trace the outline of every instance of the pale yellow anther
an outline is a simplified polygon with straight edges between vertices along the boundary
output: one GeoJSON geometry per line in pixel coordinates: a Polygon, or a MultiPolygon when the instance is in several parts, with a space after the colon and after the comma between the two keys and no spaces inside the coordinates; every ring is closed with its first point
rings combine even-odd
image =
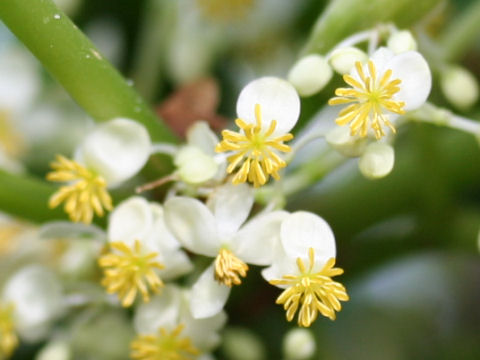
{"type": "Polygon", "coordinates": [[[139,335],[131,342],[131,352],[130,357],[134,360],[192,360],[197,359],[201,352],[192,344],[190,337],[181,337],[180,335],[184,328],[182,324],[177,326],[174,330],[170,332],[161,327],[156,335],[139,335]]]}
{"type": "Polygon", "coordinates": [[[162,264],[154,260],[158,254],[153,252],[147,253],[143,253],[140,241],[136,240],[133,249],[129,247],[123,242],[114,242],[110,244],[112,251],[100,257],[98,261],[100,267],[103,268],[104,276],[102,280],[102,284],[106,289],[107,293],[112,294],[117,293],[123,307],[128,307],[132,305],[138,292],[141,293],[144,302],[150,301],[150,292],[157,293],[164,284],[154,270],[165,268],[162,264]]]}
{"type": "Polygon", "coordinates": [[[359,79],[356,79],[349,75],[344,75],[343,80],[353,88],[338,88],[335,92],[336,97],[329,100],[328,105],[351,104],[341,110],[336,120],[337,124],[343,126],[350,123],[351,134],[354,135],[358,134],[363,137],[367,136],[368,130],[371,126],[377,139],[385,135],[383,127],[385,125],[389,127],[394,134],[396,131],[392,123],[388,119],[388,115],[384,112],[389,112],[397,114],[404,114],[404,102],[394,100],[394,95],[400,91],[401,79],[391,80],[392,70],[387,70],[380,79],[374,63],[370,60],[367,64],[369,76],[365,75],[361,62],[356,62],[355,66],[359,79]]]}
{"type": "Polygon", "coordinates": [[[112,200],[107,190],[107,184],[103,178],[74,161],[58,155],[55,162],[50,165],[54,171],[47,174],[47,180],[58,182],[69,182],[70,184],[61,187],[57,192],[53,194],[49,201],[49,207],[54,208],[64,202],[64,209],[72,221],[90,224],[95,213],[100,217],[104,215],[104,209],[108,210],[112,210],[112,200]]]}
{"type": "Polygon", "coordinates": [[[253,184],[255,188],[265,184],[271,176],[278,180],[279,176],[278,171],[282,168],[286,166],[286,162],[275,151],[288,152],[292,149],[282,142],[293,139],[293,134],[285,134],[280,136],[272,137],[278,123],[274,119],[266,130],[262,126],[261,106],[256,103],[255,108],[256,124],[247,124],[243,119],[237,119],[236,123],[242,131],[240,132],[234,132],[226,129],[222,133],[223,139],[216,147],[216,152],[222,152],[231,151],[235,153],[228,157],[229,165],[226,170],[230,174],[237,170],[231,181],[235,184],[239,184],[247,181],[253,184]]]}
{"type": "Polygon", "coordinates": [[[216,258],[214,263],[215,265],[215,271],[214,276],[217,281],[224,284],[229,287],[231,287],[234,285],[240,285],[241,281],[240,277],[246,277],[246,274],[249,268],[247,264],[238,258],[228,249],[222,248],[216,258]]]}
{"type": "Polygon", "coordinates": [[[255,0],[197,0],[197,4],[205,16],[213,20],[225,21],[229,21],[240,20],[250,11],[254,4],[255,0]]]}
{"type": "Polygon", "coordinates": [[[19,343],[18,338],[15,331],[13,315],[14,305],[10,303],[8,304],[0,304],[0,359],[8,359],[12,355],[14,351],[17,347],[19,343]]]}
{"type": "Polygon", "coordinates": [[[297,258],[297,265],[301,275],[285,275],[282,279],[269,281],[273,285],[286,285],[288,286],[276,300],[276,304],[283,304],[286,314],[287,320],[291,321],[299,309],[298,320],[299,326],[308,327],[315,321],[319,313],[333,320],[337,317],[335,312],[341,311],[341,305],[340,301],[345,301],[349,300],[345,287],[341,283],[333,281],[332,277],[342,274],[343,270],[339,268],[334,268],[335,260],[334,258],[329,259],[322,269],[318,272],[312,273],[315,263],[314,249],[309,248],[309,265],[308,270],[301,258],[297,258]]]}

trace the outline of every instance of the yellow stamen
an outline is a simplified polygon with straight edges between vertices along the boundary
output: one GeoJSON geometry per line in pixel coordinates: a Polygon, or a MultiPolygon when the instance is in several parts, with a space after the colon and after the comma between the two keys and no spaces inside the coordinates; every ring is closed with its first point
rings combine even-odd
{"type": "Polygon", "coordinates": [[[15,333],[13,316],[14,304],[8,304],[4,305],[0,304],[0,359],[5,359],[9,358],[17,347],[19,342],[16,333],[15,333]]]}
{"type": "Polygon", "coordinates": [[[114,242],[109,245],[114,251],[107,253],[99,258],[99,263],[100,267],[104,268],[104,276],[101,283],[109,294],[117,293],[124,307],[130,307],[135,300],[138,290],[143,297],[144,302],[150,301],[150,291],[157,293],[164,284],[153,269],[163,269],[164,267],[161,263],[154,261],[158,254],[153,252],[151,253],[143,254],[140,241],[136,240],[133,250],[122,242],[114,242]]]}
{"type": "Polygon", "coordinates": [[[240,20],[246,16],[253,6],[255,0],[197,0],[197,3],[204,16],[214,20],[229,21],[240,20]]]}
{"type": "Polygon", "coordinates": [[[229,250],[222,248],[217,256],[215,260],[215,272],[214,276],[217,281],[231,287],[234,285],[240,285],[241,281],[240,277],[246,277],[246,274],[249,268],[248,265],[238,258],[229,250]]]}
{"type": "Polygon", "coordinates": [[[5,224],[0,224],[0,256],[8,255],[19,243],[15,241],[15,237],[22,233],[23,227],[18,223],[13,221],[5,224]]]}
{"type": "Polygon", "coordinates": [[[386,134],[383,129],[384,125],[388,126],[394,134],[396,131],[395,127],[389,122],[387,112],[395,113],[400,115],[405,113],[404,107],[406,103],[392,99],[400,90],[401,79],[389,80],[392,74],[392,70],[387,70],[380,79],[378,76],[373,61],[369,60],[368,63],[369,76],[367,77],[363,70],[361,62],[357,61],[355,65],[357,73],[360,79],[358,81],[348,74],[343,76],[345,82],[353,88],[338,88],[335,92],[336,97],[329,100],[329,105],[335,105],[352,103],[341,111],[336,121],[337,124],[343,126],[350,123],[351,135],[360,134],[361,138],[367,136],[369,125],[373,130],[377,139],[379,139],[386,134]]]}
{"type": "Polygon", "coordinates": [[[272,121],[268,129],[262,129],[262,123],[261,108],[259,104],[255,104],[256,125],[248,124],[241,119],[237,119],[236,123],[243,132],[234,132],[226,129],[222,133],[223,139],[216,147],[215,151],[219,152],[232,151],[236,153],[228,157],[229,164],[227,171],[230,175],[235,169],[239,168],[232,180],[233,184],[239,184],[248,181],[254,184],[254,188],[265,184],[271,176],[278,180],[279,176],[278,171],[282,168],[286,166],[286,162],[277,154],[277,151],[284,152],[288,152],[292,149],[282,142],[293,139],[293,134],[287,134],[270,139],[277,125],[276,119],[272,121]]]}
{"type": "Polygon", "coordinates": [[[310,264],[307,270],[302,259],[298,257],[297,265],[301,275],[285,275],[282,279],[269,281],[273,285],[289,285],[276,300],[276,304],[283,304],[286,311],[287,320],[291,322],[300,306],[298,318],[298,325],[304,327],[309,327],[316,319],[319,313],[335,321],[337,311],[341,311],[341,305],[339,300],[348,302],[349,298],[345,288],[341,283],[333,281],[332,277],[342,274],[343,270],[339,268],[334,268],[335,260],[334,258],[329,259],[322,269],[322,270],[316,273],[312,273],[315,261],[313,248],[309,248],[309,258],[310,264]]]}
{"type": "Polygon", "coordinates": [[[25,142],[21,135],[12,125],[9,112],[5,111],[0,111],[0,147],[9,155],[13,157],[17,157],[23,153],[25,149],[25,142]]]}
{"type": "Polygon", "coordinates": [[[138,360],[194,360],[200,355],[200,351],[195,347],[193,345],[189,337],[179,337],[184,328],[184,325],[180,324],[171,333],[161,327],[157,335],[138,335],[131,344],[131,359],[138,360]]]}
{"type": "Polygon", "coordinates": [[[55,162],[50,165],[54,171],[47,174],[47,180],[59,182],[71,182],[70,185],[63,186],[49,199],[49,207],[53,209],[65,201],[64,209],[72,221],[76,222],[80,221],[87,224],[91,223],[93,218],[94,212],[100,217],[104,215],[104,208],[109,211],[112,210],[112,201],[110,195],[106,189],[107,185],[104,179],[76,162],[68,159],[58,154],[55,162]]]}

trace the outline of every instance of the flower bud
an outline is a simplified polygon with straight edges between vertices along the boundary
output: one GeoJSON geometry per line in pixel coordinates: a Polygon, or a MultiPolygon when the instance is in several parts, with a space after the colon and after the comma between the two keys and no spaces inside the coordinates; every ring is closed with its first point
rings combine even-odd
{"type": "Polygon", "coordinates": [[[387,43],[388,48],[397,54],[408,51],[414,51],[417,49],[417,45],[416,41],[410,31],[406,30],[402,30],[404,31],[399,31],[392,34],[388,40],[387,43]]]}
{"type": "Polygon", "coordinates": [[[207,155],[197,147],[193,146],[184,146],[178,153],[175,158],[174,162],[178,169],[178,174],[183,182],[194,184],[199,184],[211,179],[217,174],[218,166],[213,157],[207,155]]]}
{"type": "Polygon", "coordinates": [[[444,94],[448,101],[453,105],[461,109],[469,108],[471,106],[478,100],[479,92],[478,83],[473,74],[464,68],[457,66],[450,66],[447,70],[442,72],[441,77],[441,87],[444,94]]]}
{"type": "Polygon", "coordinates": [[[392,171],[394,164],[394,150],[392,146],[382,143],[376,142],[368,145],[359,162],[359,169],[364,176],[370,179],[376,179],[384,177],[392,171]]]}
{"type": "Polygon", "coordinates": [[[367,143],[366,138],[362,138],[357,135],[351,136],[349,127],[343,127],[337,126],[326,134],[326,140],[328,144],[343,155],[350,157],[356,157],[361,155],[364,151],[367,143]]]}
{"type": "Polygon", "coordinates": [[[296,89],[300,96],[311,96],[321,91],[330,80],[333,74],[332,70],[325,59],[319,55],[309,55],[299,60],[291,69],[288,75],[288,80],[296,89]]]}
{"type": "Polygon", "coordinates": [[[359,61],[363,63],[367,62],[368,58],[367,54],[361,50],[357,48],[353,47],[346,47],[344,48],[340,48],[333,51],[329,60],[332,67],[335,71],[341,74],[345,74],[349,73],[354,66],[357,61],[359,61]]]}
{"type": "Polygon", "coordinates": [[[283,340],[283,350],[285,358],[289,360],[303,360],[308,359],[314,355],[316,349],[316,345],[314,337],[310,331],[306,329],[297,328],[289,331],[286,335],[283,340]]]}
{"type": "Polygon", "coordinates": [[[264,346],[257,336],[249,330],[245,328],[228,328],[225,332],[223,343],[223,350],[230,360],[262,360],[266,358],[264,346]]]}
{"type": "Polygon", "coordinates": [[[69,360],[72,358],[70,349],[67,343],[60,341],[53,341],[46,345],[39,353],[34,360],[69,360]]]}

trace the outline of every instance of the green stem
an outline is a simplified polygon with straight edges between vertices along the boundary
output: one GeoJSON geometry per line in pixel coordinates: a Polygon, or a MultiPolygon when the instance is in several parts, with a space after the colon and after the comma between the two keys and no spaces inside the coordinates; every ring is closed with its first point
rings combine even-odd
{"type": "Polygon", "coordinates": [[[317,53],[324,54],[342,39],[357,31],[372,27],[379,23],[393,21],[397,26],[404,27],[409,27],[424,16],[436,6],[441,0],[368,0],[333,0],[321,15],[315,25],[303,53],[317,53]]]}
{"type": "Polygon", "coordinates": [[[43,64],[48,70],[63,86],[78,103],[97,121],[104,121],[117,117],[125,117],[133,119],[145,125],[154,141],[175,141],[174,137],[168,128],[161,122],[138,94],[100,53],[91,42],[64,13],[60,11],[52,0],[0,0],[0,18],[43,64]]]}
{"type": "Polygon", "coordinates": [[[469,7],[462,12],[462,14],[452,21],[448,27],[444,29],[443,34],[440,39],[439,44],[440,48],[443,49],[444,57],[449,61],[455,61],[463,55],[466,49],[477,41],[478,41],[480,33],[480,1],[474,1],[469,7]]]}
{"type": "Polygon", "coordinates": [[[48,209],[48,201],[50,197],[56,190],[55,186],[34,178],[11,174],[0,169],[0,208],[8,213],[17,217],[35,222],[42,222],[53,219],[67,219],[66,215],[60,207],[53,210],[48,209]]]}

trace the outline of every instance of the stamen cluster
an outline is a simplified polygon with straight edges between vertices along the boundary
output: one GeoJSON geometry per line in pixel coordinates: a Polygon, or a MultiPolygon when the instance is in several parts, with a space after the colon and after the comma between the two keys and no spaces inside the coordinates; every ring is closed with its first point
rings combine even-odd
{"type": "Polygon", "coordinates": [[[73,222],[82,222],[88,224],[92,222],[94,212],[99,216],[104,216],[104,209],[109,211],[112,210],[112,200],[106,189],[107,185],[104,179],[73,160],[70,160],[58,154],[55,162],[50,165],[54,171],[47,174],[47,180],[61,182],[71,182],[71,185],[62,186],[59,191],[52,195],[49,201],[49,207],[54,208],[64,202],[64,207],[65,211],[73,222]]]}
{"type": "Polygon", "coordinates": [[[165,267],[158,262],[154,261],[158,254],[153,252],[151,253],[143,254],[140,241],[136,240],[133,250],[122,242],[111,242],[110,247],[117,252],[110,252],[100,257],[98,262],[100,267],[104,268],[104,277],[102,280],[102,284],[110,294],[117,293],[124,307],[128,307],[132,305],[139,291],[142,295],[144,302],[150,301],[150,291],[157,293],[164,284],[157,274],[155,273],[154,269],[162,269],[165,267]]]}
{"type": "Polygon", "coordinates": [[[18,345],[18,338],[15,332],[13,316],[14,304],[6,304],[4,305],[0,304],[0,359],[7,358],[11,355],[18,345]]]}
{"type": "Polygon", "coordinates": [[[246,277],[246,274],[249,268],[247,264],[235,256],[232,252],[224,248],[220,250],[218,255],[215,260],[215,271],[214,276],[217,281],[231,287],[234,285],[240,285],[241,281],[240,277],[246,277]]]}

